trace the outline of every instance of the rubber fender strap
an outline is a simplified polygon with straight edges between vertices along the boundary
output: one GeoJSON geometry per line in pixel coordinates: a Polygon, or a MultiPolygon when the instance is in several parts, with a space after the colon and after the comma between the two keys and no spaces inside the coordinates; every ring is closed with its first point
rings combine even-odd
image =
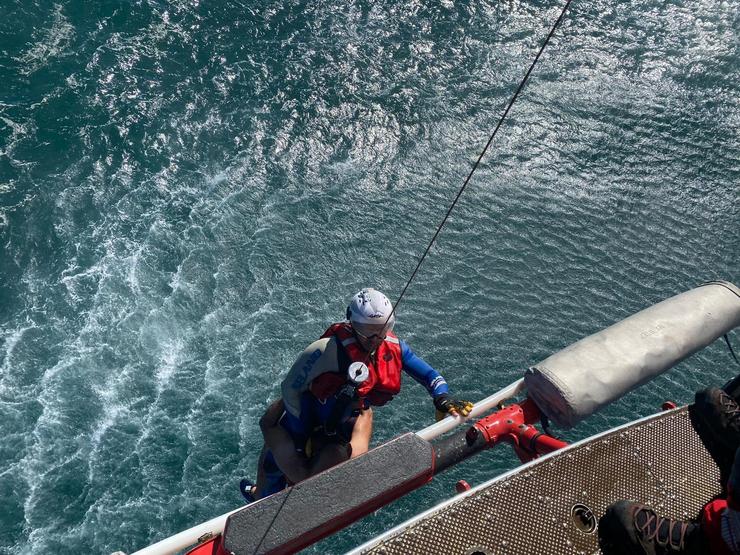
{"type": "Polygon", "coordinates": [[[740,365],[740,362],[737,357],[733,349],[729,340],[728,334],[726,334],[723,336],[730,352],[730,353],[737,364],[740,365]]]}

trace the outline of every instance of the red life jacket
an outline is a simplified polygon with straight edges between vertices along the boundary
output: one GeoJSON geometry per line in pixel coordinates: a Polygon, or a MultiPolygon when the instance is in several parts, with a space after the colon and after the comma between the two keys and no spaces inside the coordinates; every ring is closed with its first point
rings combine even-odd
{"type": "MultiPolygon", "coordinates": [[[[385,404],[400,392],[401,382],[402,358],[400,343],[398,339],[392,332],[388,333],[386,338],[376,350],[373,358],[361,347],[348,323],[334,323],[323,333],[322,338],[334,337],[337,342],[338,349],[343,349],[351,362],[363,362],[369,367],[369,377],[358,389],[358,394],[371,405],[380,406],[385,404]]],[[[347,381],[346,368],[340,368],[340,374],[326,373],[319,376],[312,381],[309,389],[320,399],[325,399],[337,392],[347,381]]]]}

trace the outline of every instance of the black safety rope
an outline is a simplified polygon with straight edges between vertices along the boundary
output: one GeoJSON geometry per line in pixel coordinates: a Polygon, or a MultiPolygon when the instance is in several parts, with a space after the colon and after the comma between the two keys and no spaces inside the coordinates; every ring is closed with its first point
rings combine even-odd
{"type": "Polygon", "coordinates": [[[732,347],[728,337],[728,334],[726,334],[723,336],[730,352],[730,353],[737,364],[740,365],[740,361],[736,355],[732,347]]]}
{"type": "Polygon", "coordinates": [[[283,508],[289,497],[293,491],[293,487],[289,487],[287,492],[282,501],[280,505],[276,511],[270,523],[264,533],[259,543],[255,549],[254,554],[255,555],[258,553],[268,534],[272,530],[274,523],[279,515],[281,514],[283,508]]]}
{"type": "Polygon", "coordinates": [[[450,215],[479,165],[483,157],[492,143],[497,133],[507,116],[514,103],[523,89],[540,57],[563,18],[570,5],[572,0],[567,0],[558,18],[553,25],[540,49],[509,102],[504,112],[482,151],[473,166],[463,184],[457,193],[452,203],[429,243],[393,307],[391,312],[386,321],[386,325],[392,317],[423,262],[428,254],[450,215]]]}

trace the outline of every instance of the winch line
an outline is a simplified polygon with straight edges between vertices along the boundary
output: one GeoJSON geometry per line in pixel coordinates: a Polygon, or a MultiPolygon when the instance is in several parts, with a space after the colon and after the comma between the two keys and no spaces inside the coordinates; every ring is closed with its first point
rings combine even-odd
{"type": "Polygon", "coordinates": [[[429,243],[393,307],[391,312],[386,321],[386,326],[392,317],[410,285],[428,254],[457,203],[490,146],[516,100],[526,84],[540,57],[563,18],[570,5],[572,0],[567,0],[558,18],[553,25],[545,40],[525,75],[510,100],[504,112],[482,151],[473,166],[463,184],[457,193],[452,203],[429,243]]]}
{"type": "Polygon", "coordinates": [[[270,523],[265,531],[253,553],[253,555],[257,555],[264,542],[267,537],[268,533],[272,531],[275,522],[279,515],[281,514],[286,502],[287,502],[288,498],[293,492],[293,488],[291,487],[278,508],[270,523]]]}

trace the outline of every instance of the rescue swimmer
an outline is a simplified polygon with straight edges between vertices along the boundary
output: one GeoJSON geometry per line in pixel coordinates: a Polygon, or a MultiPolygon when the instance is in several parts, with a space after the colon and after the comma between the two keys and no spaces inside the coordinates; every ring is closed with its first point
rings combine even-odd
{"type": "Polygon", "coordinates": [[[394,335],[395,316],[391,302],[382,292],[366,287],[353,296],[346,312],[346,321],[332,324],[319,339],[307,347],[293,365],[281,385],[282,398],[269,407],[260,421],[265,443],[259,462],[256,485],[244,479],[239,487],[247,501],[264,497],[368,450],[372,431],[372,407],[384,405],[400,392],[402,370],[424,386],[432,398],[438,420],[449,414],[467,416],[472,408],[472,403],[458,400],[450,395],[448,384],[439,372],[412,351],[408,344],[394,335]]]}

